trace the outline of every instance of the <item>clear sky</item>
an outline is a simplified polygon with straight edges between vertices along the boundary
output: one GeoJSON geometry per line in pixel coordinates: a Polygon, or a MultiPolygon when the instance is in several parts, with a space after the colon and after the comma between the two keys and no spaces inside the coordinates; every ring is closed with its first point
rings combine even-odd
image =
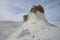
{"type": "Polygon", "coordinates": [[[52,21],[56,21],[60,22],[60,0],[0,0],[0,21],[6,20],[11,21],[22,21],[23,19],[23,17],[22,16],[28,13],[30,9],[33,5],[37,5],[40,4],[44,7],[45,11],[45,15],[47,19],[52,21]]]}

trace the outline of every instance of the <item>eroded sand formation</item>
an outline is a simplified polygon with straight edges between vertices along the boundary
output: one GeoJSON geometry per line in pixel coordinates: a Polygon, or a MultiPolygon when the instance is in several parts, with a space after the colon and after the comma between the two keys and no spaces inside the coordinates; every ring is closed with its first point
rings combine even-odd
{"type": "Polygon", "coordinates": [[[40,5],[35,5],[37,6],[33,6],[30,11],[29,14],[24,16],[24,25],[23,23],[22,27],[18,28],[15,33],[11,34],[11,36],[7,39],[10,40],[60,40],[60,28],[58,28],[58,27],[53,25],[49,23],[48,22],[45,17],[44,14],[44,8],[40,5]]]}

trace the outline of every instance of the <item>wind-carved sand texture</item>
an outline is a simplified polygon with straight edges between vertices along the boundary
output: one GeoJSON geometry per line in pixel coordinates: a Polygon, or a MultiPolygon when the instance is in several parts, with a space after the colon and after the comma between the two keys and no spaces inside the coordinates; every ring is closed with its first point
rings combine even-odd
{"type": "Polygon", "coordinates": [[[20,38],[30,34],[29,30],[27,28],[26,30],[22,30],[21,34],[19,34],[18,38],[20,38]]]}

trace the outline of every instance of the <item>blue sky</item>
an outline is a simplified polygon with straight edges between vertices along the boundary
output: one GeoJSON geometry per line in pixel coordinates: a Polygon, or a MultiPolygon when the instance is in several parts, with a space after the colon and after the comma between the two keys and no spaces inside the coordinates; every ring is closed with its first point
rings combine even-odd
{"type": "Polygon", "coordinates": [[[22,21],[23,19],[23,17],[22,16],[28,13],[30,9],[33,5],[37,5],[40,4],[44,7],[45,11],[45,15],[48,20],[60,22],[60,0],[0,0],[0,20],[4,20],[13,21],[22,21]]]}

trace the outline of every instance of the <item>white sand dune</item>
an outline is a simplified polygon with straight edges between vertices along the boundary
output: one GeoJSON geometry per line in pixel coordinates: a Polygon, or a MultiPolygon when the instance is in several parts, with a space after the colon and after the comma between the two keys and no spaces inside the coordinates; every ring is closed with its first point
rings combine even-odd
{"type": "Polygon", "coordinates": [[[56,25],[50,24],[46,19],[44,15],[44,11],[42,11],[42,9],[40,5],[36,6],[33,6],[31,11],[29,12],[27,20],[25,20],[24,24],[16,30],[17,31],[12,34],[11,35],[8,39],[9,40],[60,40],[60,27],[56,25]],[[40,6],[40,11],[39,9],[40,6]],[[37,8],[37,9],[36,10],[36,8],[37,8]]]}

